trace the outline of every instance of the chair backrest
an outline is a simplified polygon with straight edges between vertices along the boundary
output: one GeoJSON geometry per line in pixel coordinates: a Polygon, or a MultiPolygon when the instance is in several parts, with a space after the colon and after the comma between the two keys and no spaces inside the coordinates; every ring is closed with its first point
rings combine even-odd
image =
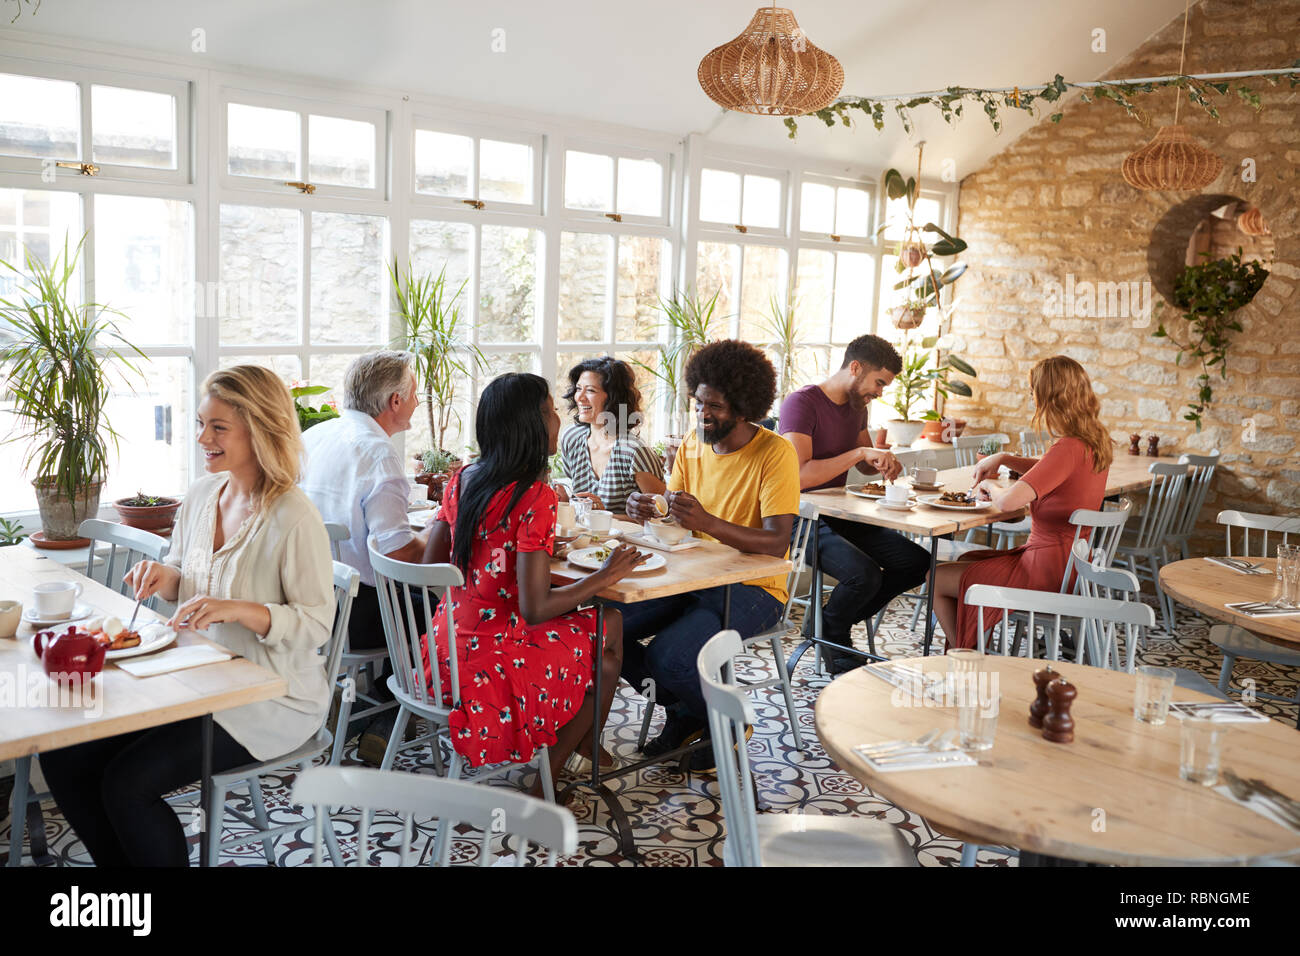
{"type": "Polygon", "coordinates": [[[1039,458],[1045,455],[1052,442],[1051,436],[1045,432],[1037,432],[1030,430],[1020,430],[1019,435],[1020,447],[1019,445],[1020,454],[1025,457],[1039,458]]]}
{"type": "Polygon", "coordinates": [[[1205,455],[1183,454],[1178,460],[1178,465],[1188,465],[1189,471],[1184,490],[1182,506],[1174,518],[1168,532],[1169,537],[1187,539],[1193,532],[1208,493],[1212,477],[1220,458],[1220,452],[1216,449],[1205,455]]]}
{"type": "Polygon", "coordinates": [[[1148,492],[1147,505],[1142,515],[1142,520],[1135,537],[1133,547],[1138,550],[1158,549],[1164,543],[1169,530],[1183,503],[1189,466],[1165,462],[1157,462],[1150,465],[1148,470],[1152,477],[1148,492]]]}
{"type": "Polygon", "coordinates": [[[358,807],[363,811],[357,866],[368,865],[372,813],[375,809],[394,811],[402,815],[402,838],[399,865],[408,865],[414,816],[467,823],[483,831],[477,865],[491,865],[491,843],[496,834],[519,837],[513,865],[525,866],[530,842],[546,849],[545,866],[555,866],[558,854],[571,855],[577,851],[577,824],[572,814],[562,807],[503,788],[418,774],[353,767],[324,766],[310,768],[297,776],[292,795],[296,803],[315,807],[314,865],[321,866],[323,831],[330,806],[358,807]]]}
{"type": "MultiPolygon", "coordinates": [[[[1137,601],[1141,584],[1134,573],[1125,569],[1112,567],[1102,563],[1104,555],[1091,549],[1083,542],[1077,542],[1070,559],[1076,576],[1076,593],[1082,597],[1124,601],[1137,601]]],[[[1126,661],[1121,661],[1120,643],[1116,625],[1112,622],[1107,625],[1092,619],[1084,619],[1084,640],[1079,642],[1078,663],[1090,663],[1085,658],[1085,647],[1093,657],[1093,666],[1105,666],[1132,672],[1135,666],[1135,644],[1129,640],[1125,640],[1126,661]]]]}
{"type": "Polygon", "coordinates": [[[1000,433],[979,435],[965,435],[953,437],[953,445],[956,456],[958,468],[974,465],[977,460],[978,449],[987,440],[999,440],[1004,451],[1010,444],[1010,438],[1006,434],[1000,433]]]}
{"type": "Polygon", "coordinates": [[[335,561],[339,561],[339,546],[342,542],[350,539],[351,535],[350,529],[346,525],[336,522],[325,522],[325,527],[329,537],[332,556],[335,561]]]}
{"type": "MultiPolygon", "coordinates": [[[[1114,502],[1104,502],[1102,511],[1076,509],[1067,520],[1076,527],[1071,547],[1072,551],[1080,541],[1084,541],[1094,550],[1102,553],[1102,565],[1108,567],[1112,562],[1125,525],[1132,511],[1132,501],[1126,497],[1114,502]]],[[[1059,591],[1066,594],[1070,589],[1071,568],[1067,565],[1059,591]]]]}
{"type": "MultiPolygon", "coordinates": [[[[141,560],[161,561],[171,546],[169,540],[153,533],[114,522],[93,518],[82,520],[77,532],[82,537],[91,539],[85,575],[126,596],[132,596],[131,588],[121,579],[129,569],[141,560]],[[102,565],[102,574],[95,574],[97,542],[109,543],[109,552],[102,565]]],[[[157,603],[154,597],[145,603],[152,609],[157,603]]]]}
{"type": "MultiPolygon", "coordinates": [[[[359,589],[360,580],[359,571],[335,559],[332,563],[333,584],[336,608],[330,639],[322,650],[324,656],[327,680],[332,689],[339,672],[341,659],[346,647],[351,608],[359,589]]],[[[328,725],[328,713],[322,718],[322,729],[328,725]]]]}
{"type": "Polygon", "coordinates": [[[736,630],[724,630],[714,635],[700,650],[696,661],[706,706],[727,835],[724,847],[724,863],[729,866],[762,866],[757,827],[757,813],[744,728],[755,720],[752,704],[745,691],[728,678],[732,660],[742,652],[743,642],[736,630]]]}
{"type": "Polygon", "coordinates": [[[464,579],[459,569],[450,564],[414,564],[395,560],[377,551],[371,539],[368,546],[386,641],[395,678],[401,691],[423,705],[438,711],[448,712],[443,696],[449,696],[453,705],[460,699],[459,663],[450,601],[444,601],[441,608],[445,616],[445,633],[449,654],[448,666],[443,668],[431,640],[428,657],[431,677],[430,685],[424,679],[424,655],[421,645],[421,621],[431,626],[439,609],[439,602],[450,587],[463,587],[464,579]],[[417,619],[417,609],[422,609],[423,615],[417,619]]]}
{"type": "Polygon", "coordinates": [[[789,624],[791,611],[798,601],[796,594],[796,590],[800,576],[812,566],[808,560],[808,547],[816,547],[816,537],[815,530],[818,520],[819,513],[817,505],[811,502],[801,502],[795,524],[789,556],[791,568],[787,576],[787,597],[781,624],[789,624]]]}
{"type": "Polygon", "coordinates": [[[1246,558],[1254,556],[1268,556],[1268,536],[1270,532],[1281,535],[1281,544],[1289,544],[1289,535],[1300,535],[1300,517],[1243,512],[1234,510],[1220,511],[1217,517],[1218,523],[1225,525],[1226,554],[1230,557],[1234,556],[1231,532],[1232,527],[1242,528],[1242,548],[1238,556],[1246,558]],[[1250,530],[1258,530],[1262,532],[1258,539],[1260,549],[1253,555],[1250,546],[1250,530]]]}
{"type": "Polygon", "coordinates": [[[986,608],[1001,612],[1002,637],[1001,650],[1005,655],[1011,651],[1010,628],[1011,613],[1017,611],[1027,614],[1029,640],[1025,642],[1028,657],[1034,657],[1034,629],[1039,625],[1048,629],[1047,658],[1059,660],[1059,638],[1063,620],[1074,618],[1094,622],[1092,626],[1125,625],[1127,646],[1133,647],[1139,628],[1155,626],[1154,611],[1143,603],[989,585],[972,585],[962,599],[968,605],[977,609],[978,650],[984,651],[986,640],[984,612],[986,608]]]}

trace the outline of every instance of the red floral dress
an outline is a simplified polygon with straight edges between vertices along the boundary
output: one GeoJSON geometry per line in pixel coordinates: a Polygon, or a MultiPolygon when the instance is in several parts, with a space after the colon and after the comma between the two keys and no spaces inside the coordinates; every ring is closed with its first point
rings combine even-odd
{"type": "MultiPolygon", "coordinates": [[[[553,489],[538,481],[527,489],[511,512],[506,511],[515,490],[514,483],[497,492],[490,501],[473,545],[466,586],[450,589],[440,604],[432,630],[445,683],[449,678],[445,603],[450,598],[457,645],[461,699],[454,703],[446,693],[443,703],[454,708],[450,718],[452,744],[471,766],[530,760],[538,746],[555,744],[557,730],[575,716],[591,684],[596,620],[595,609],[577,610],[535,626],[525,624],[519,608],[516,568],[518,552],[552,551],[557,500],[553,489]]],[[[442,520],[455,527],[462,471],[449,481],[442,505],[442,520]]],[[[432,686],[426,634],[423,639],[426,681],[432,686]]]]}

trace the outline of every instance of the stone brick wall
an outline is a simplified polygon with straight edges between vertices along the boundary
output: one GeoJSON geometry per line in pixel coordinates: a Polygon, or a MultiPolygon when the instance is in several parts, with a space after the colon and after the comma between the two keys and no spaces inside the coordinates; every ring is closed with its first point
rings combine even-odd
{"type": "MultiPolygon", "coordinates": [[[[1175,364],[1175,346],[1149,335],[1161,319],[1181,332],[1187,325],[1169,305],[1148,322],[1108,286],[1110,309],[1057,309],[1066,289],[1084,290],[1081,283],[1123,283],[1159,303],[1169,289],[1195,222],[1178,224],[1166,214],[1193,194],[1139,191],[1125,184],[1119,170],[1126,155],[1150,139],[1159,125],[1172,123],[1173,95],[1169,91],[1140,98],[1153,123],[1146,129],[1113,103],[1072,103],[1058,125],[1046,119],[961,183],[958,232],[970,245],[954,326],[959,354],[967,355],[980,372],[972,399],[953,398],[948,409],[968,419],[975,430],[1016,431],[1029,423],[1027,372],[1038,359],[1063,352],[1085,365],[1102,400],[1102,417],[1124,454],[1130,432],[1161,435],[1161,451],[1196,452],[1218,448],[1223,456],[1201,519],[1198,546],[1222,548],[1222,530],[1213,519],[1225,507],[1268,513],[1300,513],[1300,464],[1296,439],[1300,400],[1300,186],[1300,90],[1258,79],[1245,81],[1261,94],[1265,109],[1257,114],[1233,95],[1220,99],[1221,124],[1184,102],[1180,120],[1199,141],[1224,159],[1224,172],[1202,192],[1205,196],[1236,197],[1259,206],[1269,224],[1276,252],[1269,278],[1253,302],[1238,313],[1244,331],[1235,335],[1229,350],[1227,380],[1217,379],[1202,431],[1182,419],[1198,370],[1175,364]],[[1254,160],[1256,182],[1242,181],[1243,162],[1254,160]],[[1165,252],[1148,254],[1154,236],[1165,252]]],[[[1288,67],[1300,48],[1300,0],[1205,0],[1192,6],[1185,73],[1288,67]]],[[[1177,73],[1182,26],[1179,16],[1108,75],[1117,78],[1177,73]]]]}

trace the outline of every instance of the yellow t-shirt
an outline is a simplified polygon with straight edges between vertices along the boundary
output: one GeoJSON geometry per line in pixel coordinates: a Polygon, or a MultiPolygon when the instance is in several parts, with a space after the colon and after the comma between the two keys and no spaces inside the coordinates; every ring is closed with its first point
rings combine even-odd
{"type": "MultiPolygon", "coordinates": [[[[693,495],[710,514],[734,524],[755,528],[762,527],[764,517],[789,514],[797,517],[800,503],[798,455],[790,441],[774,432],[760,426],[755,437],[740,450],[726,455],[718,455],[710,445],[701,444],[696,433],[689,434],[678,451],[668,486],[669,491],[685,491],[693,495]]],[[[787,579],[785,574],[743,582],[765,589],[784,605],[787,598],[787,579]]]]}

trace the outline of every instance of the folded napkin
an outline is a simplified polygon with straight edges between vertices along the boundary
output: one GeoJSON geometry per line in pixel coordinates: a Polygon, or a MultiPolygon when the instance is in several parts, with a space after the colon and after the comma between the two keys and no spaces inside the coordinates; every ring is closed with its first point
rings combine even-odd
{"type": "Polygon", "coordinates": [[[901,771],[968,766],[975,766],[978,762],[969,754],[959,749],[932,750],[897,753],[888,753],[871,755],[864,753],[861,747],[855,747],[853,752],[873,770],[882,773],[901,771]]]}
{"type": "Polygon", "coordinates": [[[1269,718],[1241,704],[1234,702],[1220,702],[1212,703],[1196,701],[1198,702],[1172,702],[1169,706],[1169,713],[1180,720],[1188,717],[1209,719],[1216,722],[1233,723],[1268,722],[1269,718]]]}
{"type": "Polygon", "coordinates": [[[1300,833],[1300,828],[1290,823],[1276,812],[1268,802],[1261,796],[1257,794],[1253,795],[1247,800],[1241,800],[1234,796],[1227,784],[1222,784],[1213,788],[1216,793],[1267,818],[1279,825],[1300,833]]]}
{"type": "Polygon", "coordinates": [[[1225,603],[1225,607],[1245,616],[1253,618],[1260,618],[1284,616],[1300,615],[1300,607],[1289,607],[1277,608],[1265,606],[1256,606],[1251,602],[1225,603]]]}
{"type": "Polygon", "coordinates": [[[233,654],[214,646],[194,644],[179,647],[159,653],[136,659],[128,659],[118,663],[118,667],[137,677],[147,677],[231,659],[233,654]]]}
{"type": "MultiPolygon", "coordinates": [[[[1210,556],[1206,556],[1205,560],[1227,568],[1239,574],[1259,575],[1275,573],[1265,568],[1257,566],[1253,566],[1247,569],[1242,566],[1235,563],[1237,559],[1230,560],[1225,558],[1210,556]]],[[[1248,565],[1253,565],[1253,562],[1244,562],[1248,565]]]]}

